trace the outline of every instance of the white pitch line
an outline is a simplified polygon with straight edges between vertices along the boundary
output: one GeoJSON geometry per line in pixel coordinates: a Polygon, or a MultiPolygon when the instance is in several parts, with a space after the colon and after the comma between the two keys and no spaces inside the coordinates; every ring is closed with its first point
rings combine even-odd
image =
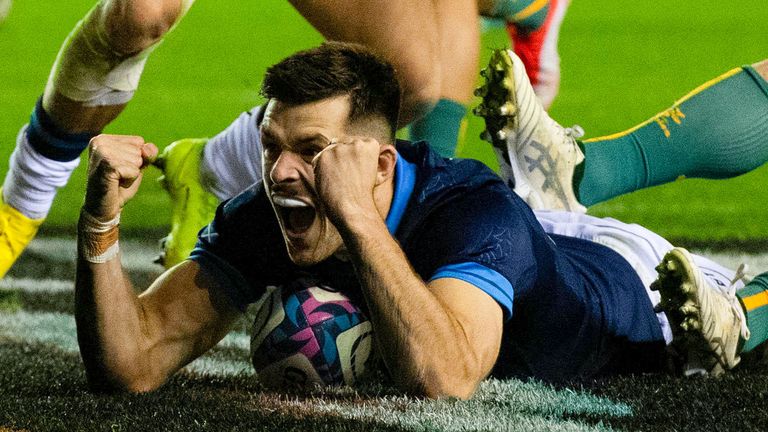
{"type": "Polygon", "coordinates": [[[27,312],[22,310],[15,313],[0,313],[0,335],[26,343],[40,343],[53,345],[68,353],[77,353],[78,349],[75,320],[73,316],[68,314],[47,312],[27,312]]]}
{"type": "Polygon", "coordinates": [[[72,280],[50,279],[18,278],[10,277],[6,277],[0,280],[0,290],[11,291],[20,291],[30,293],[58,293],[73,292],[74,288],[74,283],[72,280]]]}
{"type": "MultiPolygon", "coordinates": [[[[66,353],[73,354],[79,353],[75,321],[72,315],[60,313],[42,312],[28,312],[23,310],[13,313],[0,313],[0,336],[5,338],[23,343],[38,343],[53,346],[66,353]]],[[[250,339],[247,334],[240,332],[233,332],[226,336],[217,346],[224,348],[235,348],[242,352],[242,358],[223,359],[207,356],[203,356],[187,366],[188,371],[209,375],[218,376],[253,375],[254,371],[249,361],[248,355],[250,339]]]]}
{"type": "MultiPolygon", "coordinates": [[[[159,247],[152,247],[148,246],[144,243],[130,240],[120,239],[120,247],[123,255],[122,262],[125,269],[130,271],[153,272],[160,272],[163,270],[161,266],[152,262],[158,255],[160,251],[159,247]]],[[[32,252],[38,255],[43,256],[55,262],[75,264],[77,249],[75,240],[70,238],[51,237],[49,238],[36,238],[29,245],[27,249],[32,252]]]]}
{"type": "MultiPolygon", "coordinates": [[[[123,254],[123,266],[128,270],[150,272],[162,272],[162,267],[152,262],[159,252],[159,247],[147,246],[147,243],[121,239],[120,244],[123,254]]],[[[64,262],[75,263],[76,249],[75,239],[58,237],[50,238],[35,238],[28,247],[30,251],[50,259],[55,262],[64,262]]],[[[748,263],[754,274],[768,270],[768,253],[758,254],[723,253],[704,250],[693,250],[694,253],[705,256],[731,269],[736,269],[741,262],[748,263]]]]}
{"type": "Polygon", "coordinates": [[[726,267],[727,268],[735,270],[742,263],[748,264],[749,268],[748,273],[753,276],[764,272],[768,272],[768,254],[753,254],[712,252],[705,250],[701,251],[694,251],[694,253],[704,256],[726,267]]]}
{"type": "MultiPolygon", "coordinates": [[[[159,252],[159,248],[148,246],[144,243],[128,240],[121,240],[122,258],[123,267],[128,271],[139,271],[153,273],[160,273],[163,269],[152,261],[159,252]]],[[[33,240],[28,249],[37,254],[56,262],[64,262],[75,263],[76,245],[74,239],[64,238],[39,238],[33,240]]],[[[712,252],[707,250],[693,250],[694,253],[705,256],[726,267],[735,270],[742,262],[749,264],[749,274],[755,275],[768,270],[768,253],[754,254],[712,252]]],[[[0,290],[12,290],[16,289],[28,292],[64,292],[73,290],[73,282],[64,280],[44,279],[37,281],[32,278],[17,278],[7,277],[0,281],[0,290]]]]}

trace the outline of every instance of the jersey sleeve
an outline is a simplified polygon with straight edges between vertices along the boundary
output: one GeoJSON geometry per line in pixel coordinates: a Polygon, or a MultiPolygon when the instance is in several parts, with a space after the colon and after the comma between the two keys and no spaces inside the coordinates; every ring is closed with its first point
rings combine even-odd
{"type": "Polygon", "coordinates": [[[528,289],[535,281],[537,268],[530,222],[533,217],[528,207],[503,186],[482,188],[452,198],[443,203],[426,217],[418,231],[417,239],[407,252],[416,270],[426,281],[449,277],[459,279],[474,285],[493,298],[502,308],[506,320],[512,317],[515,291],[528,289]]]}
{"type": "Polygon", "coordinates": [[[247,305],[258,300],[265,291],[267,286],[277,284],[276,276],[285,271],[283,255],[287,255],[273,212],[266,198],[261,184],[257,184],[231,200],[224,202],[218,207],[214,220],[199,232],[197,243],[189,258],[197,263],[214,278],[231,302],[240,310],[245,310],[247,305]]]}

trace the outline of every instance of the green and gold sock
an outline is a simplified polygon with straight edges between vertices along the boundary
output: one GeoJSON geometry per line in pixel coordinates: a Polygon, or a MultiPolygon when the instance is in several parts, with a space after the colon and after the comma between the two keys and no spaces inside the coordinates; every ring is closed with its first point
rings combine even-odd
{"type": "Polygon", "coordinates": [[[427,141],[432,149],[436,151],[440,156],[447,157],[454,157],[461,130],[462,121],[466,113],[466,107],[458,102],[447,99],[441,99],[430,112],[423,117],[413,122],[409,128],[409,136],[411,141],[427,141]]]}
{"type": "Polygon", "coordinates": [[[585,160],[574,178],[574,188],[581,203],[589,206],[632,191],[669,182],[682,176],[717,179],[733,177],[753,170],[768,161],[768,84],[750,65],[730,71],[704,84],[676,102],[673,106],[645,122],[624,132],[584,141],[585,160]]]}
{"type": "Polygon", "coordinates": [[[550,5],[550,0],[496,0],[493,11],[491,12],[492,18],[504,19],[507,23],[513,23],[520,29],[527,32],[535,30],[542,26],[545,21],[550,5]]]}
{"type": "Polygon", "coordinates": [[[742,352],[749,352],[768,339],[768,273],[764,273],[759,275],[755,278],[742,289],[737,292],[737,296],[744,307],[746,312],[747,322],[751,335],[742,348],[742,352]]]}

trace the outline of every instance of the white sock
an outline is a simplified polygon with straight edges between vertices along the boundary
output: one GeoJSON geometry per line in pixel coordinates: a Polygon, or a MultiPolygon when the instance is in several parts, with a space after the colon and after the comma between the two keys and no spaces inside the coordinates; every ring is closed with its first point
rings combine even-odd
{"type": "Polygon", "coordinates": [[[9,169],[3,184],[3,198],[6,203],[31,219],[40,219],[46,216],[56,195],[57,190],[66,184],[71,174],[80,162],[80,158],[65,162],[60,162],[49,159],[36,152],[27,140],[26,132],[28,125],[24,125],[18,135],[16,146],[10,158],[9,169]]]}
{"type": "Polygon", "coordinates": [[[262,180],[261,154],[262,150],[259,131],[256,123],[261,107],[256,107],[248,112],[241,114],[230,126],[208,141],[204,148],[200,169],[203,186],[220,200],[228,199],[238,194],[253,184],[262,180]]]}

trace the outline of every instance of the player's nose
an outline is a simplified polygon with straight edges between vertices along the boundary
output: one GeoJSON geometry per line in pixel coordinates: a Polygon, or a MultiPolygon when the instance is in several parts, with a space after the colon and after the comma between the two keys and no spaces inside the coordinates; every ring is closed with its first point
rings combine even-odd
{"type": "Polygon", "coordinates": [[[304,162],[302,158],[294,152],[288,151],[283,151],[274,161],[269,169],[270,180],[274,183],[280,183],[288,181],[298,180],[300,175],[301,167],[304,162]]]}

